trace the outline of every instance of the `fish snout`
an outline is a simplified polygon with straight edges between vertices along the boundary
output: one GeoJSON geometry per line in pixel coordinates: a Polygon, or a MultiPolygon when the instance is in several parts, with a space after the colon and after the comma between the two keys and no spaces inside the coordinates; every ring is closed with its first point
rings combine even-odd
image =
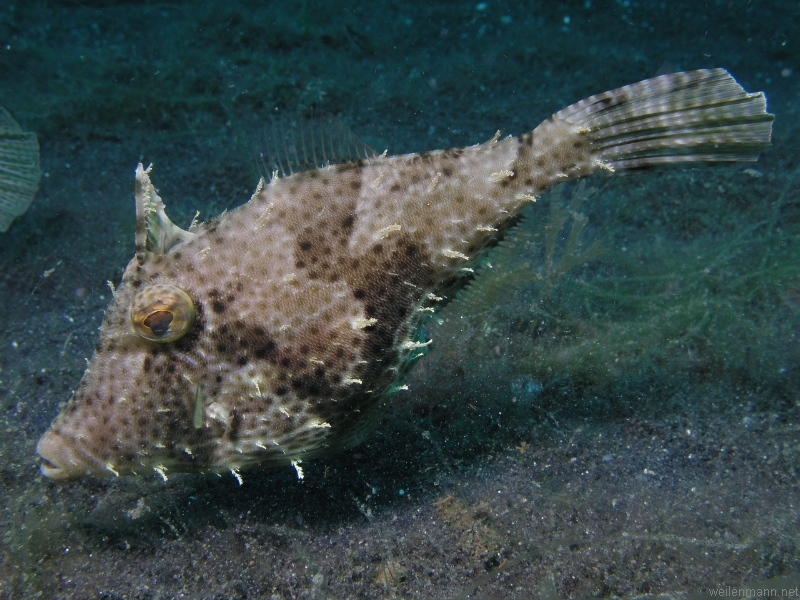
{"type": "Polygon", "coordinates": [[[100,461],[78,445],[74,439],[66,437],[50,429],[39,440],[37,446],[37,452],[43,460],[40,469],[41,474],[50,479],[57,482],[64,482],[89,476],[100,477],[108,477],[113,474],[100,461]]]}

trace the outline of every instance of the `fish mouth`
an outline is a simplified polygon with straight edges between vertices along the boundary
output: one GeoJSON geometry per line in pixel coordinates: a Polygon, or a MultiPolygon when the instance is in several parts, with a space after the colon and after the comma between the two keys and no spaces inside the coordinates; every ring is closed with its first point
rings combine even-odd
{"type": "Polygon", "coordinates": [[[37,452],[43,461],[40,467],[41,474],[50,479],[57,482],[64,482],[78,479],[89,476],[100,477],[108,477],[112,475],[108,468],[73,440],[65,437],[49,429],[40,439],[37,445],[37,452]]]}

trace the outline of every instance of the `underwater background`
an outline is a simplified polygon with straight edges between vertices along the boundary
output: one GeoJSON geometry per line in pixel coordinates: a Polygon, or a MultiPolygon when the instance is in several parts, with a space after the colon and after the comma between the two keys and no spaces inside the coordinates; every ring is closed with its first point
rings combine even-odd
{"type": "Polygon", "coordinates": [[[468,598],[685,597],[795,590],[800,583],[800,347],[800,3],[734,1],[342,2],[36,0],[0,5],[0,103],[24,129],[38,134],[43,175],[37,197],[0,240],[0,598],[468,598]],[[80,381],[107,303],[134,248],[133,172],[138,161],[155,164],[159,189],[174,222],[187,226],[198,209],[203,220],[249,200],[259,178],[254,148],[265,123],[282,115],[334,114],[375,150],[396,154],[481,143],[498,131],[517,135],[583,97],[666,72],[724,66],[750,92],[764,90],[775,120],[773,144],[756,163],[676,168],[561,187],[527,209],[527,216],[489,256],[477,279],[430,322],[431,351],[406,380],[410,390],[393,396],[378,436],[345,453],[304,463],[304,481],[290,468],[245,471],[241,488],[233,476],[131,477],[57,485],[39,475],[35,443],[80,381]]]}

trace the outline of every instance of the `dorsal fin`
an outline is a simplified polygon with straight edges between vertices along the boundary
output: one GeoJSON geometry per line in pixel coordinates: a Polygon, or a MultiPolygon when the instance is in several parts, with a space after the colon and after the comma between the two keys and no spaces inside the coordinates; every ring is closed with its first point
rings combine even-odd
{"type": "Polygon", "coordinates": [[[257,158],[262,176],[269,182],[275,175],[286,176],[299,172],[311,170],[336,164],[341,164],[376,158],[378,154],[367,145],[336,117],[321,115],[308,120],[299,119],[279,118],[266,125],[258,141],[257,158]]]}
{"type": "Polygon", "coordinates": [[[149,177],[152,165],[145,170],[140,162],[136,170],[135,188],[136,210],[136,256],[140,264],[144,262],[149,254],[162,255],[175,245],[193,239],[196,235],[180,228],[173,223],[165,213],[165,206],[153,185],[149,177]]]}

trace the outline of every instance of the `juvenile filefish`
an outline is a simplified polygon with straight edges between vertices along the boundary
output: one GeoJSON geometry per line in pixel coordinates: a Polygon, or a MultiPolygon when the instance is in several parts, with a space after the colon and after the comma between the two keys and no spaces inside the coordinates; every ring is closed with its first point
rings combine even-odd
{"type": "Polygon", "coordinates": [[[668,74],[587,98],[558,112],[530,132],[463,148],[388,157],[375,154],[338,132],[282,131],[266,161],[272,176],[261,180],[249,203],[185,231],[172,224],[144,166],[135,169],[136,254],[127,267],[104,318],[95,351],[77,390],[38,444],[42,474],[54,480],[152,473],[237,471],[246,466],[290,464],[357,445],[373,431],[385,411],[388,396],[431,341],[421,338],[422,319],[447,301],[471,276],[480,253],[498,242],[528,203],[557,183],[594,174],[683,162],[755,160],[770,140],[772,122],[763,93],[749,94],[723,69],[668,74]]]}

